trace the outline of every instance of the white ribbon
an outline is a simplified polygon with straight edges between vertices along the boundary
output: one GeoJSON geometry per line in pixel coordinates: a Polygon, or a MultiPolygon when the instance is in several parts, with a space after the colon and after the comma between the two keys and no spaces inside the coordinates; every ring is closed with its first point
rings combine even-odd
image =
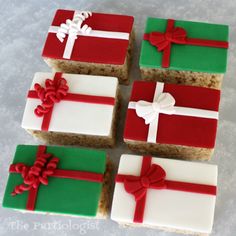
{"type": "Polygon", "coordinates": [[[70,59],[74,45],[75,41],[77,38],[77,36],[84,35],[91,37],[110,38],[118,39],[129,40],[129,33],[120,32],[108,31],[94,30],[86,24],[82,26],[83,23],[85,19],[93,15],[91,14],[93,13],[86,11],[76,11],[75,10],[74,15],[72,20],[68,19],[67,19],[65,23],[62,23],[59,28],[59,26],[50,26],[48,33],[56,33],[57,38],[62,42],[63,42],[67,34],[69,36],[68,37],[64,51],[63,56],[63,58],[68,59],[70,59]]]}
{"type": "Polygon", "coordinates": [[[164,83],[157,82],[154,97],[153,102],[149,102],[141,100],[137,102],[129,102],[128,109],[135,109],[137,116],[142,118],[145,120],[145,124],[149,124],[148,136],[147,137],[147,142],[156,143],[156,140],[158,129],[159,114],[175,115],[190,116],[204,118],[214,119],[218,119],[218,112],[210,110],[201,109],[185,107],[181,107],[175,106],[175,100],[173,96],[169,93],[163,93],[164,87],[164,83]]]}

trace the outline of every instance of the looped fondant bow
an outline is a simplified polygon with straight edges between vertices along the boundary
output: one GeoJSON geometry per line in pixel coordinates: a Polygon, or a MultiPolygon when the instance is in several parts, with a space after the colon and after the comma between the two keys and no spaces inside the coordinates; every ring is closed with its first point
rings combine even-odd
{"type": "Polygon", "coordinates": [[[178,27],[176,27],[163,33],[159,32],[154,32],[150,33],[149,40],[151,44],[157,47],[158,51],[162,51],[172,43],[181,44],[186,44],[187,34],[187,33],[184,28],[178,27]]]}
{"type": "Polygon", "coordinates": [[[175,113],[174,104],[175,106],[175,100],[173,96],[169,93],[161,93],[157,99],[157,100],[153,102],[153,103],[141,100],[136,103],[135,107],[137,115],[145,120],[145,124],[149,124],[157,117],[159,113],[169,114],[170,115],[175,113]]]}
{"type": "Polygon", "coordinates": [[[93,29],[86,24],[84,24],[84,20],[92,16],[92,13],[88,11],[83,11],[81,12],[75,12],[75,14],[72,20],[68,19],[67,18],[66,22],[61,24],[56,35],[60,42],[63,42],[67,34],[74,39],[77,39],[77,35],[78,33],[89,34],[91,31],[93,29]]]}
{"type": "Polygon", "coordinates": [[[152,164],[151,166],[146,173],[142,176],[129,176],[125,177],[124,183],[124,187],[126,191],[127,192],[133,195],[134,195],[136,201],[140,200],[140,199],[145,195],[148,188],[161,189],[166,188],[165,179],[166,174],[163,168],[160,166],[156,164],[152,164]]]}
{"type": "Polygon", "coordinates": [[[61,101],[67,94],[69,88],[67,85],[67,81],[63,78],[59,78],[56,80],[47,79],[45,82],[45,88],[43,88],[40,84],[36,83],[34,86],[36,92],[39,98],[42,102],[42,104],[37,106],[37,107],[34,112],[38,116],[42,116],[46,113],[48,113],[55,103],[57,103],[61,101]]]}
{"type": "Polygon", "coordinates": [[[16,173],[20,173],[21,174],[23,179],[23,183],[21,185],[17,185],[14,189],[12,193],[13,196],[23,193],[24,191],[28,191],[32,188],[37,189],[40,184],[47,185],[48,185],[48,177],[52,175],[57,167],[58,161],[59,163],[59,158],[55,157],[52,157],[52,155],[48,153],[42,153],[37,158],[32,167],[27,166],[23,163],[18,163],[14,165],[15,171],[16,173]],[[51,158],[50,160],[48,159],[51,158]]]}

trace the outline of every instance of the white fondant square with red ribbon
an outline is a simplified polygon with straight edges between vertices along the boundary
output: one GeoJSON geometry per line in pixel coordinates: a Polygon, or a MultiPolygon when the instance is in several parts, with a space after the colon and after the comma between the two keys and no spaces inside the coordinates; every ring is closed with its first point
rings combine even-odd
{"type": "Polygon", "coordinates": [[[199,87],[168,84],[157,82],[151,82],[135,81],[133,87],[127,113],[124,135],[124,139],[128,141],[141,141],[151,143],[156,143],[180,145],[207,148],[214,148],[217,127],[219,103],[220,99],[220,91],[213,89],[199,87]]]}
{"type": "Polygon", "coordinates": [[[212,229],[213,224],[217,187],[217,166],[208,164],[151,157],[147,156],[128,155],[124,154],[121,157],[117,175],[112,205],[111,215],[111,219],[123,224],[131,224],[136,223],[151,227],[157,227],[196,233],[210,233],[212,229]]]}
{"type": "Polygon", "coordinates": [[[97,13],[87,11],[67,10],[57,10],[51,26],[50,27],[43,51],[42,56],[47,58],[64,59],[85,62],[109,64],[115,64],[120,65],[124,64],[127,53],[129,42],[130,34],[132,30],[134,18],[131,16],[97,13]]]}
{"type": "Polygon", "coordinates": [[[109,136],[111,132],[114,111],[114,107],[116,103],[117,90],[118,86],[118,80],[114,77],[100,76],[80,75],[60,73],[47,73],[39,72],[35,74],[32,85],[28,94],[22,122],[22,127],[26,129],[80,134],[88,135],[109,136]]]}

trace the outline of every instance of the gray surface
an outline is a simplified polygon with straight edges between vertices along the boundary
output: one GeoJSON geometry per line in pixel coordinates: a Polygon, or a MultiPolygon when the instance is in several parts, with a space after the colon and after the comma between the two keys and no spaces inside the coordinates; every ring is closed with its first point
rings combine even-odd
{"type": "MultiPolygon", "coordinates": [[[[20,127],[25,101],[25,97],[31,83],[33,74],[37,71],[50,71],[40,56],[44,40],[55,10],[59,8],[89,10],[101,12],[122,13],[134,15],[137,40],[137,44],[132,74],[132,78],[139,79],[138,63],[139,47],[146,17],[151,16],[191,20],[195,20],[229,24],[231,41],[227,74],[224,81],[220,110],[220,117],[216,149],[212,162],[219,165],[219,191],[216,208],[214,227],[212,235],[225,236],[235,235],[236,229],[236,202],[235,198],[236,192],[236,172],[235,153],[236,115],[235,111],[236,93],[235,67],[236,63],[235,53],[236,39],[236,4],[235,0],[225,1],[220,0],[204,1],[176,1],[140,0],[136,2],[132,0],[117,1],[93,0],[50,1],[42,0],[38,1],[6,0],[1,0],[0,11],[1,26],[0,37],[0,91],[0,114],[1,124],[0,135],[1,139],[0,148],[1,152],[0,167],[0,202],[2,199],[8,173],[8,168],[15,150],[15,146],[20,143],[27,144],[38,143],[20,127]]],[[[0,235],[95,235],[149,235],[175,235],[156,230],[135,228],[129,229],[123,229],[110,220],[102,221],[97,220],[91,221],[68,217],[56,216],[48,216],[33,214],[23,214],[0,208],[0,235]]],[[[125,102],[122,111],[122,117],[119,127],[119,143],[115,149],[107,151],[117,165],[121,154],[129,151],[121,141],[123,126],[125,102]]],[[[122,92],[125,100],[129,97],[129,87],[122,86],[122,92]]]]}

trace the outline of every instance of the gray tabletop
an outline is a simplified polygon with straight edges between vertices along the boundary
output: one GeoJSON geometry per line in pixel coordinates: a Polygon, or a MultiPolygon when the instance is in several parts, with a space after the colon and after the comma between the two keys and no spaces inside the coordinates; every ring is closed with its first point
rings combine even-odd
{"type": "MultiPolygon", "coordinates": [[[[41,50],[54,13],[57,8],[88,10],[100,12],[129,14],[135,16],[136,44],[133,67],[131,75],[132,79],[140,79],[138,67],[138,57],[140,48],[141,38],[144,28],[146,17],[149,16],[222,23],[230,25],[230,44],[228,70],[224,80],[220,108],[220,117],[217,138],[216,149],[211,163],[217,164],[219,169],[218,186],[219,187],[216,207],[214,227],[212,235],[225,236],[235,235],[236,229],[236,165],[235,161],[236,143],[236,114],[235,110],[236,98],[236,59],[235,55],[236,39],[236,1],[208,0],[197,1],[177,0],[141,0],[137,1],[131,0],[123,0],[117,1],[113,0],[87,0],[53,1],[43,0],[37,1],[1,0],[0,29],[0,98],[0,121],[2,125],[0,131],[0,174],[0,201],[2,201],[8,173],[8,167],[11,162],[17,144],[33,144],[38,143],[20,127],[25,103],[25,97],[31,83],[33,75],[36,71],[51,71],[41,58],[41,50]]],[[[175,234],[144,228],[120,228],[117,223],[110,220],[87,220],[76,218],[60,216],[53,216],[34,214],[24,214],[11,210],[0,208],[0,235],[95,235],[153,235],[167,236],[175,234]]],[[[121,153],[131,153],[122,141],[123,125],[126,105],[129,97],[130,87],[122,86],[123,101],[122,116],[119,126],[118,145],[114,148],[107,151],[117,167],[121,153]]]]}

